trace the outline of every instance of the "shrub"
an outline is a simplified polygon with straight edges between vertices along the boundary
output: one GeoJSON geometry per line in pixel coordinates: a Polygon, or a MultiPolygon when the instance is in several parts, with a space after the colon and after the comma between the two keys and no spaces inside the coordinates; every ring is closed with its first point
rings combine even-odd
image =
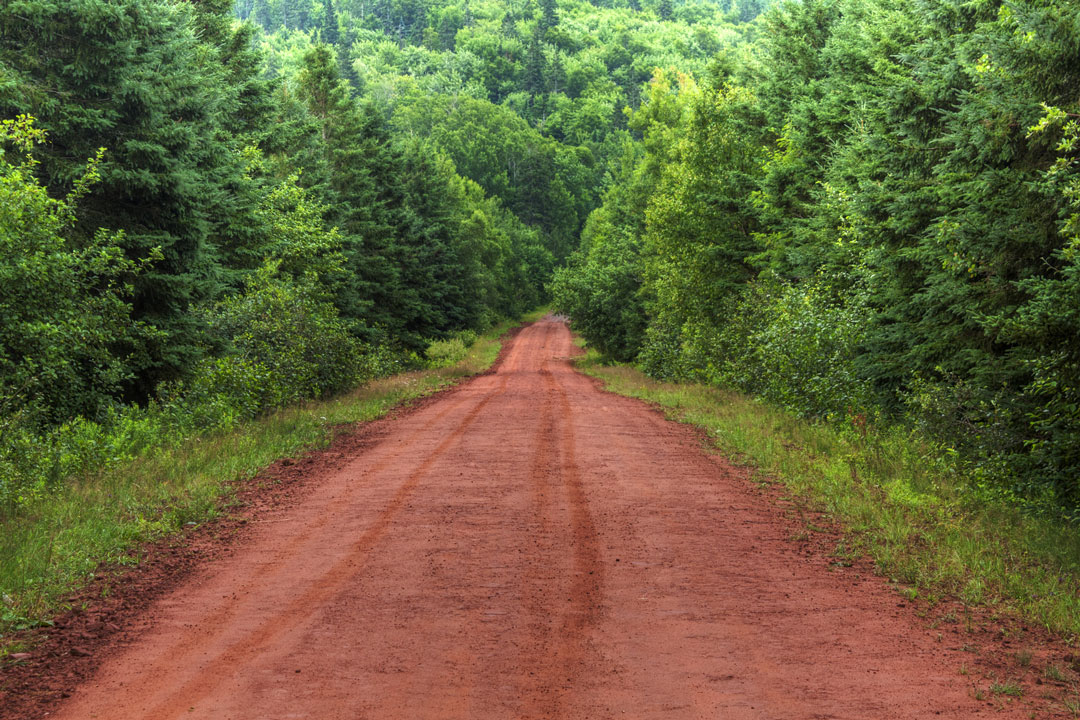
{"type": "Polygon", "coordinates": [[[452,365],[464,357],[468,346],[458,337],[454,337],[447,340],[435,341],[430,344],[425,352],[429,367],[446,367],[452,365]]]}
{"type": "Polygon", "coordinates": [[[99,473],[116,463],[131,459],[148,448],[163,448],[199,433],[230,430],[241,422],[297,401],[322,397],[347,390],[367,380],[402,370],[408,361],[401,353],[385,346],[368,346],[355,339],[338,316],[335,306],[322,300],[312,286],[279,276],[272,262],[253,275],[242,294],[233,296],[204,311],[221,351],[200,361],[188,378],[161,386],[158,398],[145,407],[112,405],[103,412],[101,423],[81,418],[45,430],[24,401],[14,410],[15,399],[0,393],[0,514],[9,514],[44,497],[61,482],[69,478],[99,473]]]}
{"type": "Polygon", "coordinates": [[[466,329],[445,340],[431,341],[425,352],[426,365],[431,368],[449,367],[464,358],[467,351],[478,339],[477,333],[470,329],[466,329]]]}
{"type": "Polygon", "coordinates": [[[346,390],[365,380],[361,358],[369,349],[354,338],[332,304],[322,299],[315,286],[278,275],[278,263],[270,261],[247,281],[244,293],[227,298],[208,310],[206,316],[211,332],[225,349],[223,356],[198,366],[192,381],[205,394],[222,393],[235,401],[238,409],[247,417],[303,399],[316,398],[346,390]]]}
{"type": "Polygon", "coordinates": [[[869,317],[858,290],[839,292],[820,277],[796,284],[758,280],[748,284],[725,307],[716,311],[716,322],[684,322],[680,327],[662,317],[650,325],[638,362],[644,371],[657,378],[691,379],[735,388],[761,396],[807,417],[843,417],[852,412],[864,412],[869,405],[869,386],[856,370],[855,359],[869,317]]]}

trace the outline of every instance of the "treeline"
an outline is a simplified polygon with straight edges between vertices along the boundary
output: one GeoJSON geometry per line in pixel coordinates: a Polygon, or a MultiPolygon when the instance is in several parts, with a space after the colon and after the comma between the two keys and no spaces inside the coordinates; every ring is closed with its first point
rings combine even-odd
{"type": "Polygon", "coordinates": [[[634,3],[542,2],[497,2],[493,0],[390,0],[374,3],[364,1],[294,0],[278,3],[261,0],[237,4],[238,16],[257,22],[264,30],[261,46],[266,54],[269,75],[277,82],[297,75],[306,51],[318,41],[332,45],[341,71],[355,89],[385,112],[395,135],[424,138],[452,159],[458,172],[476,182],[527,224],[538,229],[558,262],[577,246],[582,228],[631,135],[626,125],[626,112],[639,104],[641,90],[655,67],[673,65],[688,71],[703,71],[714,52],[742,41],[741,11],[730,3],[699,2],[642,6],[634,3]]]}
{"type": "Polygon", "coordinates": [[[555,282],[555,300],[589,341],[613,359],[637,362],[655,376],[692,379],[743,389],[807,416],[846,422],[905,422],[936,437],[982,490],[1075,516],[1080,501],[1080,179],[1078,175],[1080,19],[1076,6],[1058,2],[962,2],[958,0],[804,0],[783,2],[760,17],[752,43],[718,54],[705,75],[658,72],[630,124],[642,141],[627,150],[617,178],[587,221],[580,250],[555,282]]]}
{"type": "Polygon", "coordinates": [[[348,83],[333,46],[307,41],[289,76],[270,70],[255,27],[236,20],[232,3],[135,0],[50,3],[32,0],[4,3],[0,11],[0,234],[0,514],[32,501],[67,476],[93,472],[159,439],[219,428],[302,399],[328,395],[399,368],[421,364],[432,340],[473,337],[497,318],[515,316],[541,303],[554,260],[552,231],[458,172],[453,157],[420,134],[399,132],[390,124],[387,108],[348,83]]]}

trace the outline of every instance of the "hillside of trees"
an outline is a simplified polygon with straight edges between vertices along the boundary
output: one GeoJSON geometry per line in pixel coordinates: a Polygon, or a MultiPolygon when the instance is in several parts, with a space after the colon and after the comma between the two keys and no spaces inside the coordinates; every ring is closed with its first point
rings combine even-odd
{"type": "Polygon", "coordinates": [[[1077,175],[1079,11],[1061,2],[944,0],[346,0],[11,0],[0,11],[0,513],[18,512],[70,477],[91,474],[158,437],[214,431],[304,399],[331,395],[399,369],[424,365],[430,343],[462,338],[549,301],[572,317],[574,329],[612,360],[634,362],[656,377],[695,380],[742,390],[822,422],[903,424],[936,439],[980,486],[1035,509],[1073,516],[1080,507],[1080,182],[1077,175]]]}

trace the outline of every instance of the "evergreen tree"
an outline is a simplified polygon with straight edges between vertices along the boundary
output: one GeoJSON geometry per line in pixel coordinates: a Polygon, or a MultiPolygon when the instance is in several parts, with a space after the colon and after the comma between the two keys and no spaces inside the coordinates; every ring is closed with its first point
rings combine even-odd
{"type": "Polygon", "coordinates": [[[320,29],[321,40],[329,45],[334,46],[338,44],[340,37],[337,13],[334,4],[333,0],[325,0],[324,5],[324,10],[322,18],[322,25],[320,29]]]}
{"type": "MultiPolygon", "coordinates": [[[[123,243],[131,258],[141,258],[160,251],[161,259],[136,279],[133,303],[136,317],[165,331],[167,340],[148,344],[132,359],[138,377],[129,390],[133,397],[146,397],[160,380],[181,374],[200,353],[201,324],[187,309],[219,292],[214,212],[227,206],[228,187],[242,175],[242,167],[232,149],[231,130],[259,127],[257,116],[244,117],[248,101],[260,94],[247,71],[251,59],[242,45],[224,49],[201,43],[195,27],[210,28],[213,10],[200,15],[190,6],[152,0],[89,1],[77,2],[6,4],[0,9],[0,63],[17,70],[15,82],[0,84],[0,107],[4,114],[33,113],[53,141],[41,151],[41,169],[54,193],[64,194],[78,176],[80,163],[104,146],[108,150],[100,167],[101,180],[83,202],[78,231],[89,238],[99,226],[124,230],[123,243]],[[226,67],[219,64],[223,54],[231,59],[226,67]]],[[[226,33],[217,37],[232,43],[245,33],[226,33]]]]}
{"type": "Polygon", "coordinates": [[[556,51],[553,56],[550,68],[547,74],[547,81],[546,88],[547,92],[554,94],[558,94],[563,92],[566,86],[567,76],[562,53],[556,51]]]}
{"type": "Polygon", "coordinates": [[[538,24],[542,31],[545,32],[557,26],[559,22],[558,12],[557,11],[556,0],[541,0],[541,7],[542,15],[538,24]]]}
{"type": "Polygon", "coordinates": [[[538,26],[531,38],[526,58],[523,82],[523,87],[525,91],[535,96],[543,93],[546,88],[545,76],[546,72],[546,59],[541,38],[541,31],[538,26]]]}

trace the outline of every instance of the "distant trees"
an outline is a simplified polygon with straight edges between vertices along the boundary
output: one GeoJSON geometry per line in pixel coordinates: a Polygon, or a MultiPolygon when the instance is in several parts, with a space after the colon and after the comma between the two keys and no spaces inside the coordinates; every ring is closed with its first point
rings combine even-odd
{"type": "MultiPolygon", "coordinates": [[[[341,33],[337,52],[340,76],[348,77],[355,91],[380,105],[395,132],[427,132],[416,125],[413,106],[430,97],[438,106],[454,108],[466,102],[475,110],[477,101],[493,104],[485,114],[515,116],[544,140],[530,143],[542,148],[495,172],[475,173],[475,165],[445,133],[435,144],[453,159],[458,170],[501,198],[518,216],[547,236],[546,246],[560,257],[576,244],[585,218],[600,196],[594,189],[617,162],[627,133],[625,111],[637,104],[641,87],[656,66],[675,65],[704,72],[713,51],[735,42],[738,35],[718,3],[705,2],[695,5],[693,25],[678,20],[657,24],[654,14],[635,13],[624,2],[560,5],[554,0],[511,4],[482,0],[429,0],[422,3],[393,0],[366,3],[337,1],[341,33]],[[524,189],[508,191],[495,177],[500,173],[524,189]],[[574,152],[557,151],[557,164],[543,159],[561,144],[574,152]],[[554,176],[550,200],[522,195],[545,193],[554,176]]],[[[280,19],[262,23],[272,34],[267,40],[274,67],[295,65],[310,37],[285,30],[280,19]]],[[[481,156],[496,151],[480,147],[481,156]]]]}

